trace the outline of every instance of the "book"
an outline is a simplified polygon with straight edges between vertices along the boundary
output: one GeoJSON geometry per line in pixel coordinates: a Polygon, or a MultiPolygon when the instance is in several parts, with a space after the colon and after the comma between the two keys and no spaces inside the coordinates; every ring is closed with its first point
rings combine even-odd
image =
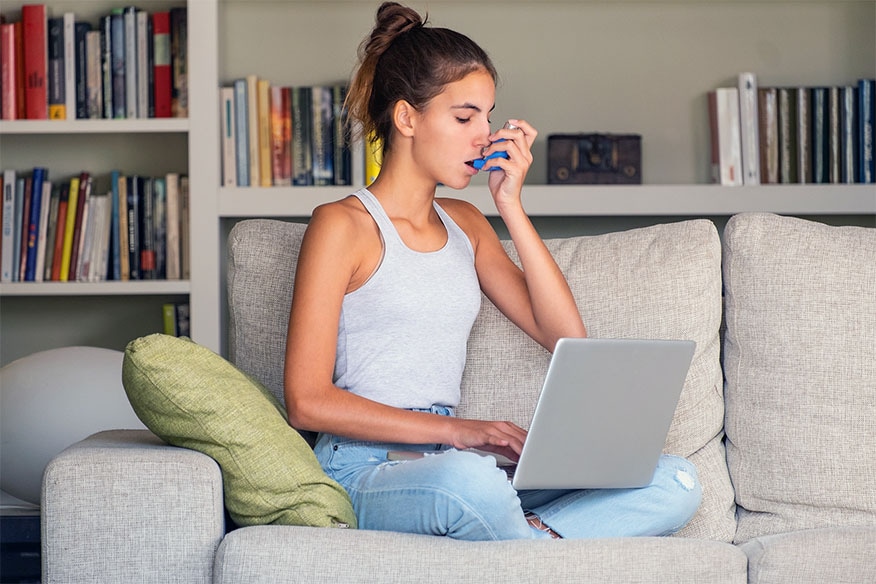
{"type": "Polygon", "coordinates": [[[126,177],[126,195],[127,207],[126,211],[127,223],[127,251],[129,280],[141,280],[140,265],[140,217],[141,213],[140,208],[140,193],[142,186],[142,178],[136,175],[126,177]]]}
{"type": "Polygon", "coordinates": [[[180,237],[180,265],[181,279],[185,280],[189,280],[191,275],[191,252],[190,239],[191,235],[190,226],[190,211],[189,178],[186,176],[180,176],[179,181],[180,237]]]}
{"type": "Polygon", "coordinates": [[[738,88],[717,88],[708,94],[710,129],[711,133],[711,170],[712,182],[723,185],[730,185],[735,186],[744,184],[741,169],[741,147],[738,88]]]}
{"type": "Polygon", "coordinates": [[[154,220],[155,209],[154,204],[154,179],[150,177],[140,177],[138,202],[139,208],[139,249],[140,253],[139,268],[140,280],[156,280],[156,262],[154,220]]]}
{"type": "Polygon", "coordinates": [[[74,28],[75,73],[76,119],[89,119],[87,87],[88,89],[88,69],[87,34],[91,29],[90,23],[77,21],[74,28]]]}
{"type": "Polygon", "coordinates": [[[88,224],[89,204],[92,193],[93,182],[93,178],[89,172],[81,172],[79,179],[79,192],[77,202],[77,210],[74,228],[72,246],[70,259],[69,280],[76,281],[79,279],[79,271],[85,231],[88,224]]]}
{"type": "Polygon", "coordinates": [[[70,266],[78,212],[79,203],[80,177],[75,176],[70,179],[68,191],[68,204],[60,269],[59,281],[70,281],[70,266]]]}
{"type": "Polygon", "coordinates": [[[173,117],[188,118],[188,68],[187,61],[188,57],[187,46],[187,10],[184,6],[170,9],[171,43],[172,75],[173,80],[171,104],[173,117]]]}
{"type": "Polygon", "coordinates": [[[743,72],[738,75],[739,107],[743,184],[750,185],[760,184],[759,128],[758,123],[758,87],[756,75],[750,72],[743,72]]]}
{"type": "Polygon", "coordinates": [[[0,103],[0,119],[12,120],[17,118],[17,88],[18,84],[16,74],[17,69],[16,62],[16,26],[11,23],[0,23],[0,103]]]}
{"type": "Polygon", "coordinates": [[[62,17],[63,23],[64,63],[64,75],[65,103],[66,119],[70,120],[76,118],[76,67],[75,48],[76,44],[75,39],[75,14],[72,12],[65,12],[62,17]]]}
{"type": "Polygon", "coordinates": [[[840,146],[841,154],[840,183],[855,183],[858,176],[858,141],[857,134],[858,130],[856,94],[857,88],[853,86],[841,86],[839,90],[840,112],[840,146]]]}
{"type": "Polygon", "coordinates": [[[796,183],[798,179],[797,128],[797,90],[793,88],[778,88],[779,134],[779,148],[780,182],[784,184],[796,183]]]}
{"type": "Polygon", "coordinates": [[[171,100],[172,96],[172,68],[170,26],[170,11],[160,11],[152,14],[153,44],[153,66],[154,88],[153,92],[154,108],[154,118],[167,118],[172,116],[171,100]]]}
{"type": "Polygon", "coordinates": [[[259,159],[260,150],[259,133],[259,121],[258,80],[257,76],[249,74],[246,78],[247,112],[246,125],[248,136],[249,186],[261,186],[260,171],[261,167],[259,159]]]}
{"type": "Polygon", "coordinates": [[[155,177],[153,180],[153,215],[152,220],[153,240],[155,263],[155,279],[166,279],[167,253],[167,233],[168,229],[167,212],[167,200],[166,177],[155,177]]]}
{"type": "Polygon", "coordinates": [[[127,192],[128,178],[120,173],[118,179],[118,202],[119,206],[118,217],[119,230],[118,237],[120,275],[119,280],[126,281],[130,280],[129,240],[128,213],[127,192]]]}
{"type": "Polygon", "coordinates": [[[835,184],[840,183],[841,175],[842,153],[840,144],[841,130],[840,101],[840,88],[836,86],[828,88],[828,182],[835,184]]]}
{"type": "Polygon", "coordinates": [[[42,265],[42,281],[51,281],[57,230],[57,224],[60,205],[60,193],[64,184],[63,180],[61,184],[58,188],[50,187],[49,207],[47,223],[44,230],[41,234],[41,248],[39,260],[42,265]]]}
{"type": "Polygon", "coordinates": [[[249,150],[248,110],[249,106],[248,101],[247,83],[245,79],[237,79],[234,83],[234,98],[235,116],[234,120],[235,134],[236,169],[237,185],[243,187],[250,186],[251,180],[250,175],[249,150]]]}
{"type": "MultiPolygon", "coordinates": [[[[18,248],[16,252],[17,258],[16,257],[17,265],[15,280],[20,281],[26,281],[27,256],[29,229],[32,199],[32,176],[25,176],[21,181],[22,189],[20,215],[16,219],[20,224],[17,236],[18,242],[18,248]]],[[[19,210],[15,212],[19,215],[19,210]]]]}
{"type": "Polygon", "coordinates": [[[14,244],[13,239],[15,231],[14,225],[15,217],[15,204],[16,170],[3,170],[3,195],[2,236],[2,250],[0,250],[0,282],[12,282],[14,244]]]}
{"type": "Polygon", "coordinates": [[[293,143],[292,149],[293,159],[293,186],[305,186],[313,184],[313,177],[312,173],[313,163],[312,141],[311,137],[312,129],[312,107],[311,88],[307,86],[297,86],[292,88],[292,109],[293,143]]]}
{"type": "Polygon", "coordinates": [[[41,187],[40,198],[41,198],[39,216],[36,232],[36,240],[35,263],[33,273],[33,281],[39,282],[43,281],[44,267],[45,263],[46,235],[51,205],[52,185],[48,178],[48,172],[47,170],[41,187]]]}
{"type": "Polygon", "coordinates": [[[149,58],[151,44],[150,21],[148,14],[143,10],[137,9],[135,16],[136,40],[137,44],[136,57],[136,68],[137,72],[136,79],[137,117],[144,118],[151,117],[149,112],[150,102],[150,89],[149,82],[151,70],[150,57],[149,58]]]}
{"type": "Polygon", "coordinates": [[[107,15],[101,18],[101,92],[103,117],[106,119],[112,119],[114,114],[113,99],[112,52],[112,15],[107,15]]]}
{"type": "Polygon", "coordinates": [[[871,183],[876,182],[876,167],[874,167],[873,138],[874,130],[874,120],[876,120],[876,97],[874,93],[876,89],[876,79],[859,79],[858,84],[858,144],[859,174],[858,183],[871,183]]]}
{"type": "Polygon", "coordinates": [[[237,174],[235,108],[234,86],[220,88],[220,103],[222,155],[222,185],[228,187],[237,186],[237,174]]]}
{"type": "Polygon", "coordinates": [[[334,181],[334,163],[333,159],[334,147],[333,143],[334,133],[332,120],[333,116],[333,101],[332,88],[328,86],[313,86],[311,90],[312,104],[312,170],[313,184],[319,186],[333,185],[334,181]]]}
{"type": "Polygon", "coordinates": [[[63,120],[67,119],[66,105],[64,36],[64,17],[57,17],[48,19],[48,45],[47,49],[48,69],[48,118],[55,120],[63,120]]]}
{"type": "Polygon", "coordinates": [[[190,326],[190,306],[188,302],[169,302],[162,305],[162,314],[163,318],[164,334],[178,337],[182,336],[187,337],[191,335],[190,326]]]}
{"type": "Polygon", "coordinates": [[[133,6],[125,7],[123,12],[124,32],[124,60],[125,82],[125,118],[134,119],[138,117],[138,81],[137,77],[138,69],[137,51],[138,47],[137,30],[137,8],[133,6]]]}
{"type": "Polygon", "coordinates": [[[180,198],[179,173],[168,173],[165,177],[165,183],[167,196],[166,211],[166,273],[165,278],[169,280],[179,280],[181,276],[180,261],[180,247],[181,243],[180,232],[180,198]]]}
{"type": "Polygon", "coordinates": [[[292,182],[292,122],[291,99],[291,87],[271,86],[270,91],[270,108],[271,112],[270,121],[271,140],[270,153],[272,184],[276,186],[291,186],[292,182]]]}
{"type": "Polygon", "coordinates": [[[828,126],[830,118],[828,92],[828,87],[814,87],[810,89],[811,125],[812,183],[829,183],[829,130],[828,126]]]}
{"type": "Polygon", "coordinates": [[[68,180],[60,185],[59,192],[59,200],[56,227],[53,243],[54,249],[51,265],[51,275],[49,279],[53,281],[61,281],[61,266],[63,254],[65,234],[69,204],[69,193],[70,185],[68,180]]]}
{"type": "Polygon", "coordinates": [[[345,85],[339,84],[332,87],[332,117],[334,185],[352,185],[352,159],[351,136],[348,125],[346,110],[344,106],[347,90],[345,85]]]}
{"type": "Polygon", "coordinates": [[[46,5],[42,4],[26,4],[21,7],[21,14],[23,49],[24,64],[23,75],[25,91],[25,119],[37,120],[48,119],[47,53],[48,43],[46,5]]]}
{"type": "Polygon", "coordinates": [[[257,108],[257,123],[259,174],[259,186],[268,187],[273,185],[272,172],[272,157],[271,142],[272,138],[271,125],[270,82],[265,79],[258,79],[256,86],[257,108]]]}
{"type": "Polygon", "coordinates": [[[811,110],[811,93],[808,87],[799,87],[796,92],[797,102],[797,175],[799,183],[812,183],[812,145],[811,122],[812,111],[811,110]]]}
{"type": "Polygon", "coordinates": [[[43,191],[44,182],[48,179],[48,170],[42,166],[33,169],[32,178],[30,212],[27,227],[27,251],[24,281],[36,281],[38,241],[42,217],[43,191]]]}
{"type": "Polygon", "coordinates": [[[86,33],[86,89],[85,93],[86,99],[86,112],[89,119],[103,119],[103,94],[102,65],[101,58],[102,52],[101,45],[102,33],[98,30],[91,30],[86,33]]]}
{"type": "Polygon", "coordinates": [[[115,9],[110,13],[111,24],[111,48],[112,104],[112,119],[124,119],[127,115],[127,106],[126,102],[127,92],[126,65],[126,32],[123,9],[115,9]]]}
{"type": "Polygon", "coordinates": [[[110,244],[108,266],[108,278],[113,280],[122,281],[121,270],[121,261],[120,214],[121,209],[120,204],[120,183],[123,179],[119,170],[112,170],[110,177],[111,216],[110,223],[110,244]]]}
{"type": "Polygon", "coordinates": [[[758,88],[758,113],[759,125],[758,130],[760,161],[760,176],[762,184],[775,184],[779,182],[779,160],[778,115],[777,92],[776,88],[758,88]]]}
{"type": "Polygon", "coordinates": [[[14,23],[15,61],[16,77],[15,96],[16,110],[15,119],[27,120],[26,103],[25,55],[24,54],[25,47],[24,38],[24,27],[23,22],[19,21],[14,23]]]}

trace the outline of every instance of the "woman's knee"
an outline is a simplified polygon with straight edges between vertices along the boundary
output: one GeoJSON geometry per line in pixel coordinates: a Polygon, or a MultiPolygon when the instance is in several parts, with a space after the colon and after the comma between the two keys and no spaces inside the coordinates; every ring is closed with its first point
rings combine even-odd
{"type": "Polygon", "coordinates": [[[666,500],[663,507],[671,517],[668,522],[671,526],[668,533],[673,533],[683,527],[692,519],[699,507],[702,500],[702,488],[695,465],[686,459],[672,455],[665,455],[660,458],[655,475],[654,483],[659,486],[666,500]]]}

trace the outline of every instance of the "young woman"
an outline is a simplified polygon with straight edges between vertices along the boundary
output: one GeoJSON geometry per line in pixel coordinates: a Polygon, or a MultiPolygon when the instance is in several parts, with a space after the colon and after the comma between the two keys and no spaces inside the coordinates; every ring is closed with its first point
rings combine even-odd
{"type": "Polygon", "coordinates": [[[484,293],[508,318],[549,351],[560,337],[585,337],[586,330],[565,279],[524,212],[520,195],[532,158],[530,150],[538,132],[526,120],[510,120],[511,127],[490,131],[497,73],[486,53],[467,37],[452,30],[430,27],[411,9],[389,1],[378,8],[375,28],[360,48],[360,62],[349,89],[348,104],[350,115],[383,141],[383,163],[378,179],[368,188],[314,210],[300,249],[287,343],[285,389],[291,425],[320,433],[315,451],[326,472],[349,491],[361,528],[445,535],[468,540],[668,534],[682,527],[695,512],[701,496],[695,469],[684,459],[663,456],[650,488],[611,491],[515,491],[494,459],[464,450],[474,448],[518,458],[527,432],[511,422],[467,420],[454,417],[453,408],[458,404],[468,336],[484,293]],[[519,254],[522,270],[510,260],[486,218],[468,202],[435,196],[437,183],[462,190],[478,172],[471,162],[500,150],[508,157],[490,160],[489,190],[519,254]],[[428,453],[410,460],[388,462],[388,451],[428,453]]]}

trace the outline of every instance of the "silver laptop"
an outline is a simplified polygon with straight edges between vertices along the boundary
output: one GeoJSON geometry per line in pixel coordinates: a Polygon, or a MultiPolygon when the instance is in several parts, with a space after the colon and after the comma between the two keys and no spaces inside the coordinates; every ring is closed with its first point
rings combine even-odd
{"type": "Polygon", "coordinates": [[[517,490],[538,489],[624,488],[647,486],[651,482],[693,357],[695,342],[687,340],[656,340],[563,338],[556,345],[520,458],[513,473],[512,484],[517,490]]]}

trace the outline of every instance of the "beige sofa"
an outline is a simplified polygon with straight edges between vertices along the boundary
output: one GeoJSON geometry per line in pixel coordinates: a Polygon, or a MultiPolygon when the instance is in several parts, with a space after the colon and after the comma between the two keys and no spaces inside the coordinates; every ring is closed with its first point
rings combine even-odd
{"type": "MultiPolygon", "coordinates": [[[[549,240],[548,245],[569,280],[591,337],[693,338],[698,346],[665,448],[696,463],[705,494],[695,519],[674,537],[580,541],[524,541],[472,543],[397,533],[276,525],[230,529],[223,510],[221,471],[212,459],[200,453],[166,445],[149,432],[120,430],[97,434],[62,453],[47,468],[43,486],[43,582],[268,582],[666,582],[727,583],[876,582],[876,263],[876,229],[839,227],[769,214],[742,214],[731,218],[721,239],[710,220],[691,220],[596,236],[549,240]]],[[[282,399],[283,346],[296,257],[303,225],[270,220],[248,220],[237,225],[229,237],[229,291],[231,359],[282,399]]],[[[548,360],[548,354],[512,326],[486,299],[471,336],[460,415],[528,422],[548,360]]]]}

